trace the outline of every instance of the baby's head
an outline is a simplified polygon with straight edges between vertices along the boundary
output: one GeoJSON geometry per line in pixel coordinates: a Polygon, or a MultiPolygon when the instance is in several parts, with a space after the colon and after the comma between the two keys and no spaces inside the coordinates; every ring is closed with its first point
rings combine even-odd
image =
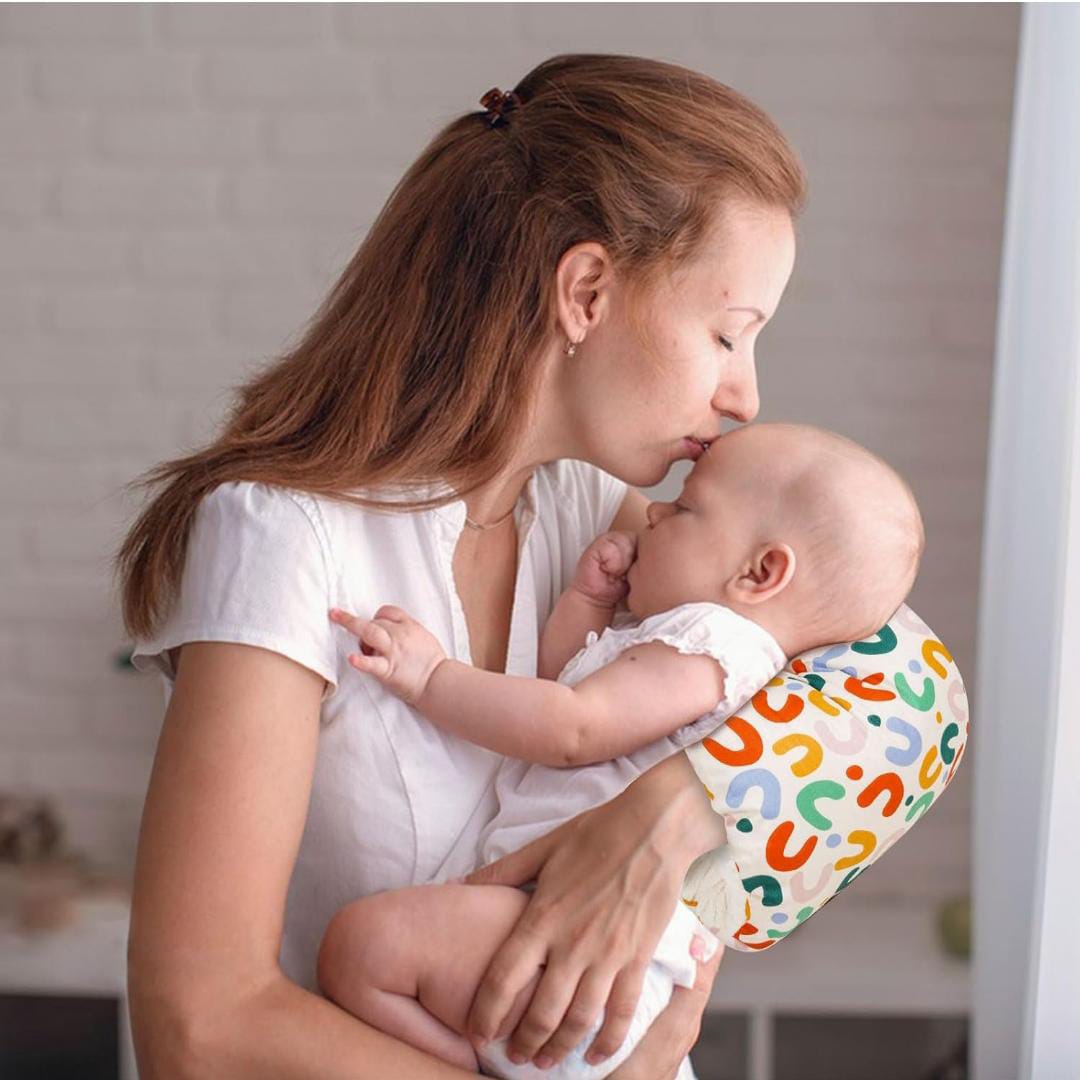
{"type": "Polygon", "coordinates": [[[628,607],[638,619],[693,600],[722,603],[770,631],[789,657],[820,645],[866,638],[880,630],[904,600],[913,584],[924,545],[923,524],[910,486],[885,461],[845,437],[807,424],[757,423],[739,428],[713,443],[692,469],[677,501],[649,505],[649,527],[639,535],[637,559],[630,569],[628,607]]]}

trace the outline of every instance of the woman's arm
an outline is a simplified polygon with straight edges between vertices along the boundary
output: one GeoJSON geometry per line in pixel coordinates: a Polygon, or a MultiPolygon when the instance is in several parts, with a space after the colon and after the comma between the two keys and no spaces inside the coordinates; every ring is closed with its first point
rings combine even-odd
{"type": "Polygon", "coordinates": [[[133,1038],[141,1080],[245,1080],[272,1076],[286,1080],[384,1080],[388,1075],[438,1079],[470,1075],[367,1026],[327,1000],[290,982],[278,965],[287,888],[302,833],[312,781],[323,680],[317,674],[276,653],[248,645],[194,641],[183,646],[177,679],[158,743],[139,836],[128,950],[128,997],[133,1038]]]}

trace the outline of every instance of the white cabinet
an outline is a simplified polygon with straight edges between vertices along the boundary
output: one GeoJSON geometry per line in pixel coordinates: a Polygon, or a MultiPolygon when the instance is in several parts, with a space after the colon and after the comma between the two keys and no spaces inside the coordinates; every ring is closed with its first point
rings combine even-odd
{"type": "Polygon", "coordinates": [[[118,999],[119,1080],[137,1080],[126,1005],[126,953],[130,910],[126,901],[111,899],[82,899],[77,902],[78,922],[61,930],[23,934],[7,928],[0,929],[0,994],[43,996],[101,997],[118,999]]]}
{"type": "MultiPolygon", "coordinates": [[[[969,964],[945,956],[937,943],[934,908],[919,904],[871,904],[840,896],[784,941],[762,953],[748,954],[728,950],[718,972],[700,1042],[691,1056],[700,1080],[800,1080],[785,1063],[795,1054],[810,1057],[811,1024],[818,1028],[814,1052],[821,1054],[821,1029],[833,1033],[836,1063],[854,1055],[856,1042],[865,1043],[864,1021],[873,1016],[896,1018],[898,1037],[944,1042],[970,1010],[969,964]],[[924,1018],[920,1028],[904,1018],[924,1018]]],[[[80,900],[78,925],[58,931],[27,936],[0,930],[0,994],[61,995],[117,998],[119,1005],[120,1080],[136,1080],[125,998],[128,905],[120,900],[80,900]]]]}

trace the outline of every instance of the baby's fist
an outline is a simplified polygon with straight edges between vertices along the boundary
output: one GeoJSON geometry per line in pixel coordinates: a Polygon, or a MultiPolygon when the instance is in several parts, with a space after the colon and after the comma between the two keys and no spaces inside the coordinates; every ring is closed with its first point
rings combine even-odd
{"type": "Polygon", "coordinates": [[[602,603],[615,605],[626,595],[628,588],[625,576],[636,556],[637,540],[635,534],[619,531],[608,531],[597,537],[584,552],[579,561],[574,581],[574,587],[592,600],[602,603]]]}

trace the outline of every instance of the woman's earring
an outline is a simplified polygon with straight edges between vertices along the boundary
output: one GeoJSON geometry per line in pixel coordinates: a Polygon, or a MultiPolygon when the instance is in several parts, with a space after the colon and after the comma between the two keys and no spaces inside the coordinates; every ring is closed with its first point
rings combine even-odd
{"type": "Polygon", "coordinates": [[[573,342],[568,340],[564,350],[567,355],[573,357],[575,354],[578,343],[573,342]]]}

